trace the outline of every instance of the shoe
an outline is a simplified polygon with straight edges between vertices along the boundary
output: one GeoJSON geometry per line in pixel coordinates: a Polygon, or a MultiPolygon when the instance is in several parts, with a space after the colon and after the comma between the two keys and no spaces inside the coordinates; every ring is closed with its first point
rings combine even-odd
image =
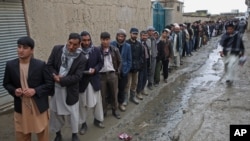
{"type": "Polygon", "coordinates": [[[97,127],[101,128],[105,128],[104,124],[100,121],[96,119],[94,119],[94,125],[97,127]]]}
{"type": "Polygon", "coordinates": [[[123,113],[126,109],[126,108],[123,104],[121,104],[120,103],[119,108],[123,113]]]}
{"type": "Polygon", "coordinates": [[[150,90],[153,90],[153,88],[151,84],[150,86],[148,86],[149,91],[150,90]]]}
{"type": "Polygon", "coordinates": [[[121,117],[120,115],[116,110],[112,110],[112,112],[113,116],[117,118],[118,119],[122,118],[121,117]]]}
{"type": "Polygon", "coordinates": [[[159,86],[159,83],[155,83],[154,86],[157,87],[159,86]]]}
{"type": "Polygon", "coordinates": [[[168,82],[167,79],[164,79],[164,82],[167,83],[168,82]]]}
{"type": "Polygon", "coordinates": [[[233,84],[233,81],[229,80],[226,80],[226,84],[230,86],[233,84]]]}
{"type": "Polygon", "coordinates": [[[148,96],[149,94],[144,91],[144,90],[140,93],[143,95],[148,96]]]}
{"type": "Polygon", "coordinates": [[[125,100],[122,104],[123,106],[127,106],[128,104],[127,100],[126,102],[125,100]]]}
{"type": "Polygon", "coordinates": [[[138,99],[134,96],[131,96],[129,100],[135,104],[138,105],[139,103],[138,99]]]}
{"type": "Polygon", "coordinates": [[[80,141],[76,133],[73,133],[72,136],[72,141],[80,141]]]}
{"type": "Polygon", "coordinates": [[[137,93],[136,96],[139,100],[143,100],[143,98],[141,94],[142,93],[137,93]]]}
{"type": "Polygon", "coordinates": [[[81,127],[80,131],[79,132],[80,135],[84,135],[87,131],[88,128],[86,122],[84,122],[81,127]]]}
{"type": "Polygon", "coordinates": [[[60,132],[60,131],[56,133],[56,137],[55,137],[54,141],[62,141],[62,136],[60,132]]]}

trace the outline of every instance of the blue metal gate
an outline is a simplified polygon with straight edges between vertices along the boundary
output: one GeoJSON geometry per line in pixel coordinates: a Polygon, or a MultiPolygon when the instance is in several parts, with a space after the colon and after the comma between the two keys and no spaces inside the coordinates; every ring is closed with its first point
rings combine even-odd
{"type": "Polygon", "coordinates": [[[163,30],[165,26],[165,10],[162,5],[158,2],[154,2],[153,5],[153,25],[155,28],[155,30],[159,32],[160,34],[162,30],[163,30]]]}

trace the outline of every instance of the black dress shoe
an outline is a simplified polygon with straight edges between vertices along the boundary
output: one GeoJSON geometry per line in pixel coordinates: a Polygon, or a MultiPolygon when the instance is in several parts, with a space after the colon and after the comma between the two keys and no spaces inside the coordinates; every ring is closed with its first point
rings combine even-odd
{"type": "Polygon", "coordinates": [[[94,119],[94,125],[100,128],[105,128],[104,124],[100,121],[96,119],[94,119]]]}
{"type": "Polygon", "coordinates": [[[72,136],[72,141],[80,141],[76,133],[73,133],[72,136]]]}
{"type": "Polygon", "coordinates": [[[86,122],[84,122],[81,127],[80,132],[79,130],[80,135],[84,135],[87,131],[88,128],[86,122]]]}
{"type": "Polygon", "coordinates": [[[118,119],[122,118],[121,117],[120,115],[116,110],[112,110],[112,112],[113,116],[117,118],[118,119]]]}
{"type": "Polygon", "coordinates": [[[55,141],[62,141],[62,135],[61,134],[57,134],[54,140],[55,141]]]}

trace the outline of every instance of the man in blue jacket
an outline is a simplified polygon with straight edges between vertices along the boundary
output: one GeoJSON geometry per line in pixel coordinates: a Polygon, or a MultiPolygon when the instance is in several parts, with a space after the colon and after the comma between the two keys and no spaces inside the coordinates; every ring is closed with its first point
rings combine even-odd
{"type": "Polygon", "coordinates": [[[128,100],[128,94],[125,93],[125,88],[127,84],[128,80],[128,74],[130,70],[132,61],[131,50],[131,48],[129,44],[125,42],[126,38],[126,31],[123,29],[119,29],[117,32],[116,36],[116,40],[111,42],[111,46],[112,45],[118,48],[120,52],[122,60],[122,67],[120,71],[120,75],[118,81],[118,96],[119,108],[121,111],[125,111],[126,109],[125,105],[126,107],[128,100]]]}

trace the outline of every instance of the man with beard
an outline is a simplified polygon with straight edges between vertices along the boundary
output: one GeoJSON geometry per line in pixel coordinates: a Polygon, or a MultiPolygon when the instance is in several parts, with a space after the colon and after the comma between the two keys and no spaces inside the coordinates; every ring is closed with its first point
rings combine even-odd
{"type": "Polygon", "coordinates": [[[88,108],[93,108],[94,120],[94,125],[100,128],[104,128],[103,121],[104,119],[103,114],[102,99],[100,91],[101,86],[100,85],[100,79],[99,72],[100,70],[103,66],[103,62],[99,48],[93,46],[90,34],[86,31],[82,31],[84,32],[81,32],[82,44],[81,42],[82,51],[87,60],[87,65],[86,65],[84,73],[79,85],[80,87],[79,106],[79,112],[80,118],[79,120],[81,125],[80,134],[83,135],[87,130],[87,126],[86,121],[88,112],[88,108]]]}
{"type": "Polygon", "coordinates": [[[148,72],[150,68],[149,69],[150,58],[149,49],[146,43],[146,42],[148,38],[148,36],[147,31],[144,31],[144,30],[140,32],[140,39],[142,47],[142,51],[143,61],[144,62],[142,67],[143,68],[139,70],[138,79],[137,92],[137,94],[145,95],[145,96],[149,95],[145,92],[145,86],[147,82],[148,78],[148,72]]]}
{"type": "Polygon", "coordinates": [[[229,86],[230,85],[232,84],[235,77],[236,70],[239,62],[239,58],[244,55],[244,50],[245,50],[241,35],[239,32],[235,31],[235,26],[233,22],[231,21],[230,21],[225,24],[226,31],[227,32],[223,34],[221,38],[220,44],[223,48],[224,49],[220,52],[221,57],[224,57],[224,62],[225,76],[226,82],[229,86]]]}
{"type": "Polygon", "coordinates": [[[66,44],[64,45],[56,45],[53,49],[49,57],[47,64],[50,72],[53,76],[54,81],[55,85],[54,90],[55,90],[54,94],[51,98],[50,104],[51,116],[50,124],[51,126],[51,130],[56,132],[56,136],[54,141],[62,141],[62,136],[60,131],[68,118],[72,131],[72,141],[80,141],[77,135],[78,131],[79,119],[79,81],[81,80],[83,72],[85,69],[86,61],[87,61],[83,54],[82,55],[82,50],[80,46],[81,42],[81,36],[77,33],[71,33],[66,44]]]}
{"type": "Polygon", "coordinates": [[[112,45],[118,48],[122,58],[122,66],[120,71],[120,75],[118,81],[118,99],[119,107],[121,111],[125,111],[126,109],[125,105],[126,107],[128,100],[128,93],[125,93],[125,88],[127,84],[128,80],[128,74],[130,70],[132,61],[131,50],[130,44],[129,44],[125,42],[126,36],[126,31],[123,29],[119,29],[117,32],[116,36],[116,40],[111,42],[111,46],[112,45]]]}
{"type": "Polygon", "coordinates": [[[118,101],[117,97],[118,91],[118,76],[120,75],[121,65],[121,58],[120,53],[118,48],[111,45],[110,44],[110,34],[107,32],[102,32],[100,36],[101,42],[100,50],[103,58],[104,60],[104,64],[100,71],[101,81],[101,91],[103,106],[104,112],[104,116],[108,115],[107,114],[107,110],[108,101],[111,102],[113,116],[117,118],[118,119],[122,118],[121,117],[117,110],[118,108],[118,101]]]}
{"type": "Polygon", "coordinates": [[[131,38],[126,41],[131,47],[132,61],[132,65],[130,71],[128,75],[128,82],[126,88],[126,92],[127,94],[130,90],[130,95],[129,100],[134,103],[136,104],[140,104],[139,103],[138,99],[142,100],[143,99],[141,95],[142,94],[136,94],[136,90],[138,81],[138,70],[139,72],[141,68],[142,69],[143,62],[143,58],[142,55],[143,55],[142,51],[142,47],[141,43],[137,40],[138,32],[139,32],[137,28],[131,28],[130,31],[131,38]]]}

